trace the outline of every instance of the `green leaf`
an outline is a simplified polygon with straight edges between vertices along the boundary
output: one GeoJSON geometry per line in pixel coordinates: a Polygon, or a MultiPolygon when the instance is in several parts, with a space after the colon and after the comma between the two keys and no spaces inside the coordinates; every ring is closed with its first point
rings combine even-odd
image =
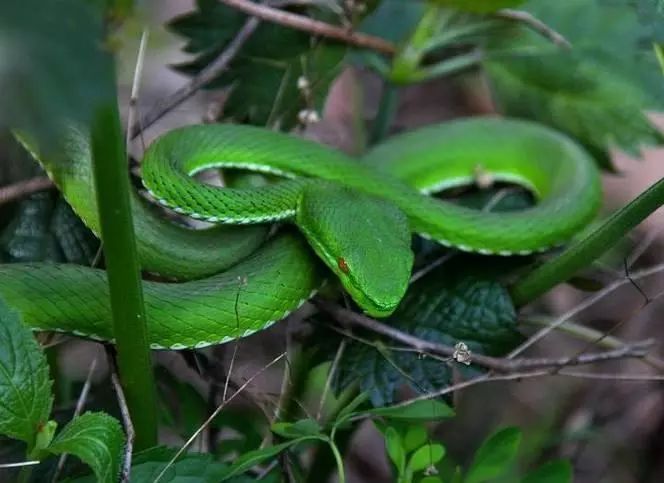
{"type": "Polygon", "coordinates": [[[516,457],[521,440],[522,433],[517,427],[509,427],[498,431],[492,435],[484,442],[475,455],[473,462],[466,475],[465,483],[480,483],[497,477],[507,471],[516,457]]]}
{"type": "Polygon", "coordinates": [[[0,235],[0,251],[7,262],[35,262],[39,261],[64,262],[91,265],[99,247],[99,241],[75,214],[62,197],[54,198],[51,193],[41,192],[33,195],[19,203],[13,219],[0,235]]]}
{"type": "Polygon", "coordinates": [[[644,109],[655,108],[656,104],[643,89],[606,66],[571,53],[555,53],[544,55],[516,57],[488,63],[487,68],[493,82],[494,90],[504,111],[511,116],[529,118],[556,128],[578,139],[595,155],[604,159],[609,148],[618,147],[635,154],[641,146],[662,143],[662,136],[645,116],[644,109]]]}
{"type": "Polygon", "coordinates": [[[418,483],[443,483],[443,482],[439,477],[435,476],[427,476],[418,481],[420,482],[418,483]]]}
{"type": "Polygon", "coordinates": [[[17,314],[10,310],[0,299],[0,433],[25,442],[29,453],[33,450],[37,434],[40,428],[47,423],[53,402],[48,366],[46,360],[30,330],[23,326],[17,314]]]}
{"type": "Polygon", "coordinates": [[[465,11],[477,13],[489,13],[500,9],[517,6],[525,2],[527,0],[434,0],[431,2],[442,6],[449,7],[465,11]]]}
{"type": "Polygon", "coordinates": [[[322,435],[321,431],[321,427],[315,419],[303,419],[293,423],[285,422],[279,422],[272,425],[272,431],[281,436],[289,439],[311,436],[322,435]]]}
{"type": "Polygon", "coordinates": [[[400,474],[405,471],[406,457],[401,437],[396,429],[392,427],[388,427],[384,432],[384,436],[386,451],[390,459],[400,474]]]}
{"type": "Polygon", "coordinates": [[[69,453],[77,457],[92,468],[98,483],[115,483],[119,477],[125,442],[125,438],[121,426],[117,420],[105,413],[98,412],[94,413],[88,412],[76,418],[63,428],[46,450],[53,454],[69,453]]]}
{"type": "MultiPolygon", "coordinates": [[[[230,94],[223,107],[223,116],[241,122],[258,125],[274,125],[286,131],[296,124],[299,111],[306,108],[320,109],[330,84],[337,73],[346,49],[341,45],[313,38],[306,33],[268,22],[262,22],[241,49],[239,53],[224,72],[209,84],[206,88],[232,87],[230,94]],[[297,88],[297,79],[305,75],[311,87],[311,96],[305,95],[297,88]]],[[[194,60],[177,66],[177,70],[189,75],[195,75],[211,63],[226,47],[247,20],[245,15],[214,0],[197,0],[197,11],[177,18],[169,24],[170,29],[188,39],[185,51],[198,55],[194,60]]]]}
{"type": "Polygon", "coordinates": [[[617,5],[623,5],[635,9],[639,21],[643,28],[645,37],[652,42],[664,42],[664,2],[661,0],[601,0],[602,5],[606,8],[614,7],[617,5]]]}
{"type": "Polygon", "coordinates": [[[564,2],[551,2],[547,0],[530,0],[524,8],[562,34],[574,45],[571,51],[562,51],[524,27],[517,36],[514,31],[508,39],[495,39],[492,46],[502,53],[494,55],[489,52],[485,65],[499,105],[506,114],[536,120],[563,131],[576,138],[606,164],[609,148],[616,146],[635,154],[642,145],[660,144],[664,139],[644,115],[644,110],[661,108],[664,104],[664,89],[651,43],[651,32],[639,23],[637,11],[620,0],[568,0],[564,2]]]}
{"type": "MultiPolygon", "coordinates": [[[[412,284],[395,314],[387,320],[388,325],[426,340],[452,346],[461,341],[465,343],[472,352],[498,355],[507,352],[521,341],[523,337],[516,331],[516,314],[508,293],[498,280],[498,276],[508,272],[515,265],[512,260],[497,257],[458,256],[412,284]]],[[[373,405],[379,407],[393,403],[395,390],[404,383],[421,393],[430,392],[444,387],[451,381],[451,365],[413,352],[389,350],[390,341],[384,341],[373,335],[366,335],[371,345],[354,340],[349,342],[338,367],[338,387],[344,387],[359,380],[361,390],[368,394],[373,405]]],[[[477,371],[473,366],[467,367],[456,364],[457,369],[465,376],[475,375],[477,371]]],[[[328,343],[334,340],[327,335],[328,343]]]]}
{"type": "Polygon", "coordinates": [[[62,119],[86,123],[91,120],[93,110],[101,100],[111,98],[113,91],[108,80],[113,78],[111,69],[112,61],[111,53],[104,41],[103,2],[94,2],[83,0],[27,0],[19,2],[7,1],[0,2],[0,60],[0,128],[9,127],[29,132],[42,151],[56,152],[62,132],[62,119]]]}
{"type": "Polygon", "coordinates": [[[573,481],[572,466],[567,460],[558,460],[549,462],[531,472],[523,479],[521,483],[570,483],[573,481]]]}
{"type": "Polygon", "coordinates": [[[453,417],[455,413],[448,405],[442,402],[434,400],[420,400],[404,406],[391,406],[376,408],[366,411],[365,413],[384,417],[388,419],[397,420],[428,421],[434,421],[453,417]]]}
{"type": "MultiPolygon", "coordinates": [[[[175,463],[169,466],[160,481],[164,483],[218,483],[227,470],[227,465],[214,461],[211,454],[187,453],[178,458],[175,463]]],[[[162,471],[176,453],[178,449],[162,447],[157,447],[134,454],[132,458],[131,483],[152,483],[162,471]]],[[[94,483],[95,479],[91,476],[74,480],[70,483],[94,483]]]]}
{"type": "Polygon", "coordinates": [[[233,477],[243,473],[255,466],[273,458],[282,452],[295,445],[308,440],[319,440],[328,441],[326,437],[316,436],[309,436],[291,440],[287,442],[248,452],[240,456],[224,473],[219,481],[226,481],[233,477]]]}
{"type": "Polygon", "coordinates": [[[445,448],[439,444],[428,444],[419,448],[410,458],[408,464],[408,469],[413,472],[423,471],[435,465],[442,460],[445,454],[445,448]]]}
{"type": "Polygon", "coordinates": [[[409,453],[413,451],[426,443],[428,439],[428,434],[425,426],[414,424],[410,424],[407,428],[403,440],[405,452],[409,453]]]}

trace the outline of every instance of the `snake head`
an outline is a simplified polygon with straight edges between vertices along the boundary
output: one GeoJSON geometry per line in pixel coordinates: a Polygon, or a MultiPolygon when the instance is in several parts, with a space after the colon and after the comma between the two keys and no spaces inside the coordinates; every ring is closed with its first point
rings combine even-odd
{"type": "Polygon", "coordinates": [[[377,317],[388,317],[396,308],[405,294],[411,274],[413,258],[409,225],[405,214],[390,202],[341,186],[313,180],[304,190],[297,209],[296,223],[316,253],[337,276],[345,289],[362,310],[369,315],[377,317]]]}

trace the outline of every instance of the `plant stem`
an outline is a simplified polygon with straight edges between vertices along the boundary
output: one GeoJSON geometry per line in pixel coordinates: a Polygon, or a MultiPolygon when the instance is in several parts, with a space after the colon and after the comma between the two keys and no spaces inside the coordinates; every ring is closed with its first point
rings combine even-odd
{"type": "MultiPolygon", "coordinates": [[[[320,481],[327,481],[331,472],[332,472],[336,466],[339,470],[344,467],[339,465],[339,461],[343,460],[342,456],[345,452],[355,431],[360,425],[354,425],[349,428],[341,430],[331,430],[330,439],[335,447],[332,452],[326,451],[322,447],[317,448],[305,480],[306,483],[314,483],[320,481]]],[[[327,418],[328,421],[335,421],[338,415],[359,393],[359,385],[355,384],[345,389],[340,395],[335,406],[330,412],[327,418]]]]}
{"type": "Polygon", "coordinates": [[[371,144],[375,144],[387,137],[389,130],[398,106],[398,87],[393,84],[388,80],[384,80],[383,87],[378,112],[372,128],[371,139],[371,144]]]}
{"type": "Polygon", "coordinates": [[[138,258],[135,244],[133,222],[129,194],[130,190],[125,150],[115,94],[111,100],[97,107],[92,125],[92,150],[94,169],[94,176],[100,220],[102,240],[107,270],[113,321],[113,329],[117,350],[117,361],[131,417],[136,429],[136,448],[140,450],[157,444],[156,392],[150,357],[138,258]]]}
{"type": "Polygon", "coordinates": [[[569,279],[580,270],[584,268],[612,247],[624,236],[664,203],[664,179],[658,181],[627,205],[613,214],[599,228],[577,243],[573,244],[558,256],[536,268],[518,281],[509,289],[515,305],[522,306],[537,298],[559,284],[569,279]]]}

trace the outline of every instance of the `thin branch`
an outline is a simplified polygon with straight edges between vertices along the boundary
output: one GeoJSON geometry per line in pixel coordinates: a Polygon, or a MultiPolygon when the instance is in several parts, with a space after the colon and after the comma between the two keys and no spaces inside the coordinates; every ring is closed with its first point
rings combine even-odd
{"type": "Polygon", "coordinates": [[[396,51],[396,47],[391,43],[381,38],[353,31],[346,28],[336,26],[304,16],[287,12],[266,6],[254,3],[249,0],[219,0],[224,4],[260,19],[310,33],[311,34],[334,39],[359,47],[368,48],[384,54],[393,55],[396,51]]]}
{"type": "MultiPolygon", "coordinates": [[[[600,347],[613,349],[625,346],[627,343],[621,339],[592,328],[569,321],[567,321],[558,327],[558,331],[600,347]]],[[[531,316],[520,320],[521,323],[540,327],[549,325],[553,319],[548,317],[535,316],[531,316]]],[[[650,354],[643,358],[643,362],[660,371],[664,372],[664,361],[650,354]]]]}
{"type": "MultiPolygon", "coordinates": [[[[627,345],[613,350],[590,354],[582,354],[571,357],[553,358],[525,358],[515,359],[497,358],[474,353],[471,359],[473,363],[498,372],[507,373],[543,367],[552,368],[560,368],[570,365],[582,365],[616,359],[633,358],[643,358],[654,342],[650,340],[646,340],[627,345]]],[[[406,345],[423,353],[429,353],[449,357],[454,357],[457,350],[453,347],[431,342],[401,331],[365,316],[343,308],[335,304],[317,297],[314,301],[316,306],[342,323],[355,325],[382,335],[406,345]]]]}
{"type": "Polygon", "coordinates": [[[556,376],[575,377],[588,379],[611,380],[615,380],[633,382],[650,382],[663,380],[664,376],[655,375],[653,376],[621,374],[609,374],[567,371],[552,372],[549,368],[531,371],[517,372],[509,374],[492,375],[486,374],[445,387],[398,403],[393,407],[400,407],[407,406],[415,402],[428,400],[436,398],[476,385],[487,382],[512,381],[518,381],[530,378],[549,376],[556,376]]]}
{"type": "MultiPolygon", "coordinates": [[[[140,86],[140,81],[143,70],[146,49],[149,36],[149,31],[147,28],[143,30],[140,41],[134,73],[131,92],[129,102],[127,125],[132,127],[135,123],[136,112],[138,107],[138,101],[140,86]]],[[[131,142],[132,138],[129,132],[127,132],[125,143],[126,143],[126,152],[130,153],[131,142]]],[[[142,149],[146,149],[144,145],[142,149]]]]}
{"type": "Polygon", "coordinates": [[[333,379],[346,347],[346,339],[343,339],[339,345],[334,359],[331,365],[328,376],[326,379],[324,388],[322,393],[320,399],[318,410],[316,416],[316,420],[320,421],[321,416],[322,412],[327,396],[332,385],[333,379]]]}
{"type": "Polygon", "coordinates": [[[118,370],[116,361],[112,351],[107,348],[107,353],[111,370],[111,380],[116,396],[126,433],[126,444],[124,450],[124,456],[120,479],[120,483],[127,483],[130,481],[132,457],[135,435],[134,427],[127,404],[125,396],[118,374],[118,370]]]}
{"type": "Polygon", "coordinates": [[[524,24],[531,29],[549,40],[556,45],[570,50],[572,47],[571,43],[561,34],[528,12],[519,10],[507,9],[502,9],[495,13],[495,16],[499,18],[524,24]]]}
{"type": "Polygon", "coordinates": [[[216,78],[227,68],[229,64],[235,57],[241,48],[254,32],[260,21],[255,18],[249,18],[235,37],[215,60],[198,73],[189,83],[182,87],[166,98],[157,103],[151,110],[136,123],[130,126],[130,139],[134,139],[145,129],[149,127],[177,106],[189,98],[204,86],[216,78]]]}
{"type": "Polygon", "coordinates": [[[38,465],[42,462],[38,460],[28,460],[30,461],[26,461],[11,463],[1,463],[0,465],[0,469],[20,468],[22,467],[38,465]]]}
{"type": "MultiPolygon", "coordinates": [[[[528,339],[522,344],[513,350],[508,356],[508,358],[513,358],[520,354],[528,348],[555,330],[567,321],[622,286],[631,283],[627,278],[617,280],[600,291],[589,297],[582,302],[553,321],[528,339]]],[[[632,273],[630,278],[633,280],[638,280],[658,273],[664,271],[664,263],[663,263],[632,273]]]]}
{"type": "Polygon", "coordinates": [[[158,483],[167,471],[196,439],[199,435],[216,417],[221,411],[229,403],[247,387],[260,375],[266,370],[286,356],[286,353],[282,353],[249,378],[245,383],[226,400],[221,403],[216,409],[196,431],[192,435],[176,453],[157,476],[154,481],[154,483],[158,483]]]}
{"type": "Polygon", "coordinates": [[[0,188],[0,205],[13,201],[37,192],[52,188],[55,184],[47,177],[41,176],[18,182],[0,188]]]}

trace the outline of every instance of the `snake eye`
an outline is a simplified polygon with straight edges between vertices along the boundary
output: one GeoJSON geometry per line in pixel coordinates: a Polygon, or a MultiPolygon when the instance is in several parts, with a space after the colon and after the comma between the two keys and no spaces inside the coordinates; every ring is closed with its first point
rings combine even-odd
{"type": "Polygon", "coordinates": [[[341,258],[338,258],[338,267],[343,273],[347,274],[351,271],[350,270],[344,258],[343,257],[339,257],[341,258]]]}

